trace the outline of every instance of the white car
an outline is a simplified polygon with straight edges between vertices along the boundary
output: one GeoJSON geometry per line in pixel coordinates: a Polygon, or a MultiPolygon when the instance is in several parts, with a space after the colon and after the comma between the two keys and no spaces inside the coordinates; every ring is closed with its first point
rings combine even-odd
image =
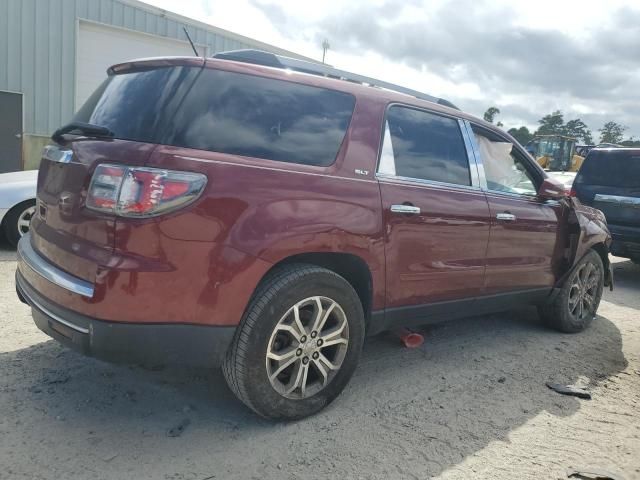
{"type": "Polygon", "coordinates": [[[1,229],[7,239],[12,245],[16,246],[20,238],[29,231],[31,219],[35,212],[37,178],[38,170],[31,170],[0,174],[0,223],[1,229]]]}

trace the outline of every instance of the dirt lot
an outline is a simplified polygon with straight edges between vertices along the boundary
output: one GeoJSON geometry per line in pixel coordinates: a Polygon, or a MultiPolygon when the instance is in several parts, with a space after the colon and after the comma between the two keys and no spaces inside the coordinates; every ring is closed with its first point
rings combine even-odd
{"type": "Polygon", "coordinates": [[[478,317],[429,328],[425,344],[419,350],[403,350],[392,337],[383,336],[367,340],[363,361],[350,385],[332,406],[311,419],[289,424],[267,422],[253,415],[233,398],[220,373],[200,370],[147,371],[140,368],[110,365],[72,353],[39,332],[31,321],[29,309],[17,300],[14,291],[15,252],[0,246],[0,479],[168,479],[172,480],[302,478],[422,479],[427,478],[546,479],[567,478],[568,468],[607,470],[627,479],[640,478],[640,267],[615,258],[616,290],[605,294],[599,317],[589,330],[579,335],[562,335],[541,327],[534,310],[524,310],[496,316],[478,317]],[[558,395],[544,385],[546,381],[581,384],[592,392],[592,401],[558,395]]]}

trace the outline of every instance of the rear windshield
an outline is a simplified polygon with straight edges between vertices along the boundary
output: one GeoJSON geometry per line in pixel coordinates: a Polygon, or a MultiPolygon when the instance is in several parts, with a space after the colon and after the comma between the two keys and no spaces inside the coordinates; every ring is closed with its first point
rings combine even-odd
{"type": "Polygon", "coordinates": [[[114,75],[107,78],[85,103],[75,116],[73,120],[107,127],[114,132],[116,138],[153,143],[159,143],[167,114],[173,114],[200,70],[192,67],[171,67],[114,75]]]}
{"type": "Polygon", "coordinates": [[[355,99],[351,94],[278,80],[217,70],[188,67],[169,67],[112,76],[99,88],[78,113],[74,120],[96,124],[110,128],[117,138],[185,147],[259,158],[327,167],[334,162],[353,113],[355,99]]]}
{"type": "Polygon", "coordinates": [[[576,183],[605,186],[628,188],[640,187],[640,154],[637,150],[633,151],[604,151],[592,150],[585,160],[576,178],[576,183]]]}

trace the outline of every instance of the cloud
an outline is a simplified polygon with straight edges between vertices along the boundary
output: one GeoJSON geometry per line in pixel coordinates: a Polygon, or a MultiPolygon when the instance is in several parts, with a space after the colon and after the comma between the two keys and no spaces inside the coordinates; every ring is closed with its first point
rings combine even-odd
{"type": "MultiPolygon", "coordinates": [[[[537,119],[555,109],[563,110],[567,119],[581,116],[595,132],[604,122],[612,119],[629,126],[631,134],[640,135],[640,47],[640,10],[628,6],[614,7],[604,16],[585,23],[578,22],[579,15],[564,16],[565,29],[546,25],[544,15],[535,22],[527,22],[517,5],[473,0],[421,3],[417,1],[388,0],[381,3],[351,2],[324,14],[304,16],[289,13],[288,8],[258,0],[251,0],[252,5],[261,11],[284,37],[299,38],[301,32],[318,44],[325,38],[329,39],[332,50],[347,58],[374,52],[389,63],[389,69],[398,64],[441,78],[448,86],[444,92],[427,92],[446,97],[472,113],[481,114],[489,105],[501,107],[503,123],[535,125],[537,119]],[[473,85],[482,94],[473,98],[459,94],[455,84],[473,85]]],[[[565,12],[548,10],[546,16],[561,15],[565,12]]]]}

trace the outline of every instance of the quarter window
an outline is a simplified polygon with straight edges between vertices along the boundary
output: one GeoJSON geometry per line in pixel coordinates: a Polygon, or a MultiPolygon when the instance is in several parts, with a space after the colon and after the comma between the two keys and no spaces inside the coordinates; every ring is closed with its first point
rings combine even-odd
{"type": "Polygon", "coordinates": [[[284,81],[211,69],[204,69],[175,115],[165,139],[168,144],[258,158],[318,166],[327,166],[334,163],[349,124],[355,105],[355,98],[347,93],[284,81]]]}
{"type": "Polygon", "coordinates": [[[399,176],[466,186],[471,185],[469,163],[462,135],[457,120],[406,107],[392,106],[388,111],[379,172],[399,176]]]}

